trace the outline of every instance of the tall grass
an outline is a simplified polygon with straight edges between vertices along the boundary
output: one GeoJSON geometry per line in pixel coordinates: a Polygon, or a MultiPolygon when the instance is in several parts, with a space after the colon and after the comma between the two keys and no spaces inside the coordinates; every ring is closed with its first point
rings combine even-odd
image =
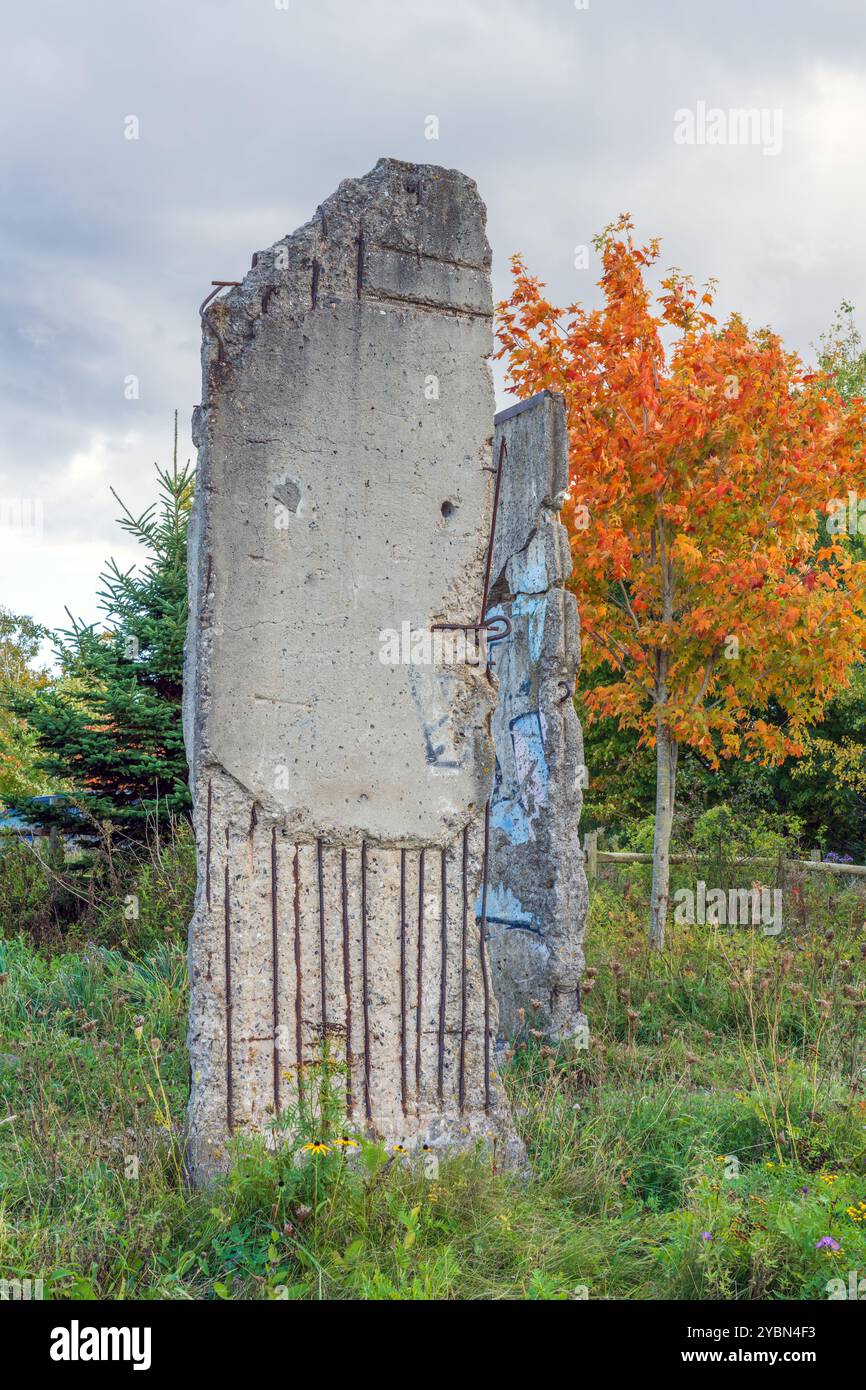
{"type": "Polygon", "coordinates": [[[182,1128],[188,1081],[183,931],[191,873],[190,844],[180,835],[156,863],[134,865],[119,887],[143,886],[144,912],[117,940],[106,939],[113,911],[103,904],[52,953],[7,926],[0,952],[0,1277],[41,1278],[50,1297],[485,1299],[826,1297],[827,1280],[866,1266],[866,1111],[862,1024],[866,903],[855,890],[803,886],[803,905],[780,939],[745,929],[676,928],[663,956],[650,955],[644,945],[645,900],[629,876],[594,888],[588,929],[585,998],[593,1036],[589,1051],[551,1049],[533,1037],[532,1016],[510,1050],[505,1082],[530,1161],[528,1174],[495,1174],[483,1153],[443,1163],[437,1176],[351,1132],[326,1101],[317,1113],[298,1116],[294,1140],[274,1153],[257,1141],[237,1141],[232,1175],[208,1193],[188,1190],[182,1164],[182,1128]],[[304,1146],[320,1138],[321,1154],[304,1146]]]}

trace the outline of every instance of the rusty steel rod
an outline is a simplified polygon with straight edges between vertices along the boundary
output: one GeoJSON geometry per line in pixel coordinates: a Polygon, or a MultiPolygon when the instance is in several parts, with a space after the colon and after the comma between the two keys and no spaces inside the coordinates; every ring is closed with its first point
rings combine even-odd
{"type": "Polygon", "coordinates": [[[298,1096],[301,1101],[304,1093],[303,1070],[303,1022],[302,977],[300,890],[300,877],[299,846],[295,843],[293,869],[294,891],[293,901],[294,919],[295,998],[295,1044],[298,1096]]]}
{"type": "Polygon", "coordinates": [[[317,864],[318,886],[319,918],[320,970],[321,1018],[322,1040],[326,1037],[328,1024],[327,1009],[326,963],[324,888],[323,844],[320,837],[317,841],[317,864]]]}
{"type": "Polygon", "coordinates": [[[440,1002],[438,1040],[438,1099],[441,1107],[444,1097],[444,1062],[446,1010],[447,936],[447,848],[442,848],[441,853],[441,896],[440,907],[441,929],[441,961],[440,1002]]]}
{"type": "Polygon", "coordinates": [[[229,857],[229,830],[226,826],[225,836],[226,844],[226,857],[224,865],[224,952],[226,1043],[226,1093],[227,1127],[230,1134],[234,1132],[234,1113],[232,1039],[232,1012],[233,1008],[231,958],[231,919],[229,857]]]}
{"type": "Polygon", "coordinates": [[[342,926],[343,932],[343,964],[346,1019],[346,1062],[347,1068],[346,1097],[347,1113],[352,1118],[354,1109],[352,1070],[352,1004],[350,954],[350,938],[348,908],[347,863],[347,851],[342,847],[341,855],[342,926]]]}
{"type": "Polygon", "coordinates": [[[279,1037],[280,1023],[279,1000],[279,955],[278,932],[278,881],[277,858],[277,831],[274,825],[271,837],[271,916],[272,938],[272,1004],[274,1045],[273,1058],[273,1082],[275,1115],[279,1115],[281,1098],[280,1093],[280,1060],[279,1037]]]}
{"type": "Polygon", "coordinates": [[[361,917],[362,971],[364,1038],[364,1075],[365,1111],[368,1122],[372,1119],[371,1090],[370,1043],[367,936],[367,843],[362,841],[361,852],[361,917]]]}
{"type": "MultiPolygon", "coordinates": [[[[487,613],[492,565],[504,462],[507,457],[507,446],[504,437],[501,441],[495,481],[490,535],[487,552],[479,621],[475,623],[444,622],[431,625],[431,631],[462,631],[487,632],[486,647],[499,643],[511,635],[513,628],[511,620],[504,614],[488,620],[487,613]]],[[[487,664],[487,676],[490,680],[490,662],[488,657],[487,664]]]]}
{"type": "Polygon", "coordinates": [[[206,900],[209,912],[212,906],[211,893],[211,862],[212,840],[212,780],[208,780],[207,819],[206,867],[205,881],[206,885],[206,900]]]}
{"type": "Polygon", "coordinates": [[[462,859],[462,925],[461,948],[461,1011],[459,1065],[458,1098],[460,1110],[464,1111],[465,1099],[465,1073],[467,1026],[467,945],[468,923],[468,853],[469,831],[467,824],[463,832],[462,859]]]}
{"type": "Polygon", "coordinates": [[[417,984],[415,1076],[416,1094],[416,1104],[420,1105],[422,1065],[422,1040],[423,972],[424,927],[425,851],[422,847],[419,857],[418,943],[417,984]]]}
{"type": "Polygon", "coordinates": [[[222,337],[210,317],[206,312],[207,307],[222,288],[239,287],[243,282],[222,280],[215,280],[210,282],[214,287],[199,307],[199,317],[216,339],[218,347],[218,361],[222,362],[225,357],[225,347],[222,337]]]}
{"type": "Polygon", "coordinates": [[[406,975],[406,851],[404,847],[400,852],[400,1038],[401,1060],[401,1102],[404,1116],[408,1114],[407,1065],[406,975]]]}
{"type": "Polygon", "coordinates": [[[481,913],[479,933],[480,941],[480,954],[484,1000],[484,1066],[485,1110],[489,1113],[491,1102],[491,1091],[490,1076],[491,1072],[490,1053],[491,1032],[490,1027],[491,1001],[487,951],[487,906],[490,826],[490,801],[485,805],[484,834],[484,848],[481,913]]]}
{"type": "Polygon", "coordinates": [[[503,435],[500,447],[495,483],[490,536],[486,564],[482,598],[480,623],[484,625],[488,604],[490,583],[502,479],[504,468],[504,462],[507,456],[507,445],[503,435]]]}

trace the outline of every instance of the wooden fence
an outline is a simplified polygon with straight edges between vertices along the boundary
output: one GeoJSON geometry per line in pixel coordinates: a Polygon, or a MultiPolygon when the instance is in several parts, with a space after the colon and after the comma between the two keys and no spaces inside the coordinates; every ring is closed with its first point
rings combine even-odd
{"type": "MultiPolygon", "coordinates": [[[[729,862],[733,865],[766,865],[807,869],[815,872],[866,877],[866,865],[848,864],[822,860],[820,850],[814,850],[810,859],[782,859],[756,856],[740,857],[729,862]]],[[[592,831],[584,836],[584,849],[587,877],[592,880],[598,877],[599,866],[605,864],[652,863],[653,856],[648,853],[620,851],[604,851],[599,846],[601,831],[592,831]]],[[[689,864],[699,862],[699,856],[687,854],[674,854],[669,856],[670,864],[689,864]]]]}

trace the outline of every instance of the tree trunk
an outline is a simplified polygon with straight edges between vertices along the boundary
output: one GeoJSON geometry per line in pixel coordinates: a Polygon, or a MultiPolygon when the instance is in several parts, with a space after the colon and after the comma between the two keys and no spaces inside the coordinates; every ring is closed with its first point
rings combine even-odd
{"type": "Polygon", "coordinates": [[[658,705],[656,750],[657,764],[656,810],[653,855],[653,868],[650,910],[649,943],[652,948],[659,951],[664,948],[666,922],[669,896],[670,844],[674,813],[678,745],[672,738],[664,720],[664,705],[658,705]]]}

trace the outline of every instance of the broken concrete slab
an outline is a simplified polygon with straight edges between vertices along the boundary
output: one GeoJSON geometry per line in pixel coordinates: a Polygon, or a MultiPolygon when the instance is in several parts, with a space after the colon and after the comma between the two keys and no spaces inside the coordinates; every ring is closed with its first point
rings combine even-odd
{"type": "Polygon", "coordinates": [[[588,893],[578,832],[585,774],[581,728],[573,702],[580,652],[579,621],[575,597],[564,587],[572,569],[568,535],[558,516],[569,483],[564,399],[546,391],[496,416],[495,453],[504,470],[493,557],[490,617],[503,616],[511,622],[510,639],[491,646],[499,698],[493,721],[497,771],[490,812],[490,865],[487,901],[487,934],[502,1037],[513,1038],[525,1023],[555,1041],[571,1040],[585,1045],[586,1023],[578,998],[588,893]]]}
{"type": "Polygon", "coordinates": [[[485,867],[485,811],[494,778],[490,720],[496,696],[483,664],[396,664],[383,658],[382,632],[447,624],[477,628],[492,515],[492,306],[484,207],[471,180],[453,171],[383,159],[366,178],[345,181],[305,227],[256,256],[244,281],[203,311],[203,402],[193,418],[199,461],[190,543],[190,613],[184,715],[198,853],[198,888],[190,936],[192,1089],[188,1116],[191,1167],[201,1182],[227,1167],[232,1133],[259,1133],[275,1144],[274,1120],[308,1098],[327,1056],[351,1122],[391,1144],[454,1148],[495,1141],[504,1163],[520,1154],[491,1058],[497,1013],[476,909],[485,867]]]}

